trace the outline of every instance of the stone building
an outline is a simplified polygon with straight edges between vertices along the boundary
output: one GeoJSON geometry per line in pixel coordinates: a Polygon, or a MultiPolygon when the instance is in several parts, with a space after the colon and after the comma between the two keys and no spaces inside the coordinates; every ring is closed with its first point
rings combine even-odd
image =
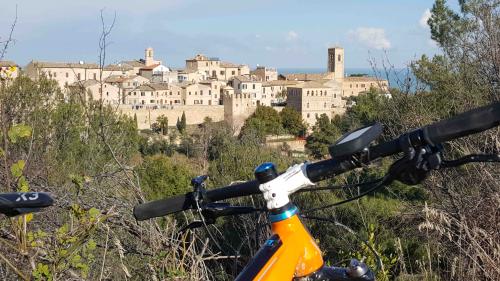
{"type": "Polygon", "coordinates": [[[51,62],[31,61],[26,67],[25,72],[27,76],[34,80],[39,79],[40,75],[45,75],[49,78],[56,80],[60,87],[63,89],[69,85],[79,81],[90,80],[97,80],[100,76],[100,69],[98,65],[94,63],[86,63],[82,61],[77,63],[67,62],[51,62]]]}
{"type": "Polygon", "coordinates": [[[136,109],[157,109],[169,104],[169,88],[168,84],[163,84],[160,83],[156,84],[144,84],[140,85],[133,89],[126,92],[125,100],[125,104],[129,105],[136,109]]]}
{"type": "Polygon", "coordinates": [[[122,76],[127,76],[136,75],[136,73],[133,67],[129,65],[123,64],[112,64],[105,66],[103,69],[103,75],[102,75],[104,79],[111,76],[117,76],[115,75],[122,76]]]}
{"type": "Polygon", "coordinates": [[[256,76],[262,81],[273,81],[278,80],[278,73],[276,68],[270,68],[262,66],[257,66],[257,68],[250,73],[256,76]]]}
{"type": "Polygon", "coordinates": [[[354,77],[350,76],[343,79],[342,88],[342,93],[343,97],[357,96],[363,92],[368,92],[372,87],[376,89],[380,89],[384,91],[388,91],[388,81],[383,79],[377,79],[373,77],[363,76],[358,76],[354,77]]]}
{"type": "Polygon", "coordinates": [[[287,106],[295,109],[301,114],[303,119],[309,126],[313,126],[316,122],[316,118],[322,114],[326,114],[330,118],[337,114],[343,113],[344,105],[341,98],[341,83],[334,80],[318,80],[314,81],[303,82],[292,86],[287,87],[287,106]]]}
{"type": "Polygon", "coordinates": [[[206,73],[207,78],[222,80],[227,81],[233,77],[239,75],[248,75],[250,72],[248,65],[235,64],[227,62],[221,62],[218,58],[212,57],[208,57],[201,54],[197,54],[194,58],[186,60],[186,67],[184,71],[187,73],[199,72],[200,71],[206,73]]]}
{"type": "Polygon", "coordinates": [[[298,81],[275,80],[275,81],[262,82],[262,90],[263,100],[270,97],[271,101],[271,104],[281,104],[286,103],[287,89],[289,86],[293,86],[301,82],[298,81]]]}
{"type": "Polygon", "coordinates": [[[97,101],[102,100],[103,104],[108,105],[120,105],[122,100],[120,88],[116,86],[109,83],[101,83],[97,80],[91,79],[74,83],[68,86],[70,87],[77,88],[82,90],[85,94],[87,99],[97,101]]]}

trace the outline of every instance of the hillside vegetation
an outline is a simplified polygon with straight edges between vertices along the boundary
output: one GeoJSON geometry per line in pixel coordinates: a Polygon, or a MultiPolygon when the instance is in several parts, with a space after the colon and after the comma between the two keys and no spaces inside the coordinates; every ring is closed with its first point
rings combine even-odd
{"type": "MultiPolygon", "coordinates": [[[[295,158],[285,145],[276,150],[262,145],[265,134],[288,134],[304,136],[306,127],[297,113],[288,109],[278,114],[271,108],[261,107],[248,119],[239,136],[225,123],[214,123],[208,118],[200,126],[186,127],[185,122],[158,118],[153,131],[139,132],[135,121],[98,102],[89,102],[85,93],[75,90],[64,95],[55,82],[44,77],[35,82],[22,75],[14,80],[3,79],[0,83],[0,178],[2,192],[23,191],[47,191],[54,195],[55,205],[38,213],[0,220],[0,280],[232,280],[268,236],[270,229],[264,214],[224,218],[208,229],[180,232],[180,228],[198,218],[196,212],[186,212],[169,217],[140,222],[135,221],[131,211],[136,204],[191,191],[190,181],[195,175],[209,174],[209,189],[236,181],[252,179],[254,168],[264,162],[274,162],[281,172],[293,163],[327,157],[328,146],[346,132],[378,121],[386,125],[380,141],[389,139],[412,129],[500,99],[500,2],[493,0],[459,1],[461,10],[457,13],[448,8],[444,0],[436,0],[429,23],[433,38],[438,44],[442,53],[431,58],[423,56],[409,66],[423,88],[393,87],[390,97],[374,90],[356,97],[344,116],[334,117],[320,116],[307,140],[307,158],[295,158]]],[[[382,265],[377,272],[377,280],[500,280],[500,234],[499,229],[500,181],[500,164],[470,164],[459,168],[433,172],[421,185],[409,186],[396,182],[376,193],[345,205],[320,211],[318,215],[332,218],[358,233],[359,238],[333,224],[306,220],[305,222],[319,242],[328,265],[345,265],[351,257],[362,258],[373,268],[377,268],[376,259],[360,239],[364,240],[381,255],[382,265]]],[[[480,152],[500,153],[500,127],[444,145],[447,159],[480,152]]],[[[362,192],[358,189],[301,193],[292,198],[302,211],[348,198],[362,192]]],[[[371,166],[345,174],[321,184],[326,185],[352,184],[381,178],[394,159],[386,159],[371,166]]],[[[265,206],[261,197],[254,197],[230,201],[235,204],[265,206]]]]}

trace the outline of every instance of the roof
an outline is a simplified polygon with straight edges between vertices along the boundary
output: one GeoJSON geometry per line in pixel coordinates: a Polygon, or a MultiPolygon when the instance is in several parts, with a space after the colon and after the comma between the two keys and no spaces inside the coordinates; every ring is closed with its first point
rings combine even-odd
{"type": "Polygon", "coordinates": [[[11,61],[0,61],[0,67],[4,67],[17,66],[17,64],[15,62],[11,61]]]}
{"type": "Polygon", "coordinates": [[[127,64],[111,64],[106,66],[102,69],[105,71],[126,71],[133,70],[133,67],[127,64]]]}
{"type": "Polygon", "coordinates": [[[130,80],[140,77],[146,79],[148,79],[147,78],[137,75],[131,75],[127,76],[121,75],[111,75],[105,79],[105,82],[112,83],[121,83],[130,80]]]}
{"type": "Polygon", "coordinates": [[[220,66],[223,67],[239,67],[243,66],[241,64],[237,64],[229,62],[223,62],[225,61],[221,62],[220,61],[220,66]]]}
{"type": "Polygon", "coordinates": [[[130,65],[128,66],[135,67],[141,67],[145,66],[145,63],[143,61],[137,60],[133,60],[131,61],[122,61],[121,64],[130,65]]]}
{"type": "Polygon", "coordinates": [[[145,66],[140,68],[140,70],[152,70],[161,64],[153,64],[155,65],[145,66]]]}
{"type": "Polygon", "coordinates": [[[100,66],[94,63],[88,63],[80,62],[76,63],[72,62],[48,62],[36,61],[32,61],[33,64],[40,68],[75,68],[94,69],[98,69],[100,66]]]}
{"type": "Polygon", "coordinates": [[[380,78],[369,76],[350,76],[344,78],[344,82],[375,82],[388,81],[384,79],[378,79],[380,78]]]}
{"type": "Polygon", "coordinates": [[[254,75],[239,75],[232,78],[235,79],[236,79],[242,82],[262,82],[254,75]]]}
{"type": "Polygon", "coordinates": [[[273,81],[267,81],[262,83],[263,88],[264,87],[269,86],[288,86],[295,85],[299,83],[300,83],[300,81],[296,81],[280,80],[275,80],[273,81]]]}
{"type": "Polygon", "coordinates": [[[283,76],[287,79],[285,80],[294,81],[309,81],[323,79],[327,77],[328,75],[328,73],[293,73],[291,74],[283,74],[283,76]]]}
{"type": "Polygon", "coordinates": [[[296,85],[290,87],[297,88],[333,88],[325,84],[329,81],[327,80],[320,80],[318,81],[313,81],[303,82],[296,85]]]}
{"type": "Polygon", "coordinates": [[[164,90],[169,90],[170,88],[168,84],[166,83],[150,83],[152,84],[147,84],[155,90],[157,91],[164,90]]]}

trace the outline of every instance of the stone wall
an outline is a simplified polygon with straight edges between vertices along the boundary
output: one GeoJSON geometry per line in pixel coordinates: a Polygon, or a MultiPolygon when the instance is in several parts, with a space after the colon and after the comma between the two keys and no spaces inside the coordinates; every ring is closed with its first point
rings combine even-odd
{"type": "Polygon", "coordinates": [[[220,105],[210,106],[193,105],[189,106],[175,106],[171,109],[141,109],[135,110],[128,106],[121,106],[120,109],[123,113],[132,117],[136,114],[138,122],[138,129],[150,129],[152,124],[155,122],[157,117],[164,114],[169,120],[169,126],[173,126],[177,123],[177,118],[181,118],[183,112],[185,112],[186,118],[186,122],[188,125],[199,124],[203,123],[204,117],[210,117],[214,122],[223,121],[224,119],[224,107],[220,105]]]}

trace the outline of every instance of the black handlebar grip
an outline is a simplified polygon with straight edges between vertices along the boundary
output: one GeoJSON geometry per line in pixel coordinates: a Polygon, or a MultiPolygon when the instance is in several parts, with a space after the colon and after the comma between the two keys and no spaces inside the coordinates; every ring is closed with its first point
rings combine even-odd
{"type": "Polygon", "coordinates": [[[54,201],[49,193],[41,192],[15,192],[11,193],[0,193],[0,209],[29,208],[36,208],[47,207],[53,205],[54,201]]]}
{"type": "Polygon", "coordinates": [[[480,132],[500,125],[500,101],[486,106],[482,107],[463,113],[451,118],[426,126],[422,128],[426,141],[431,144],[436,144],[452,140],[461,137],[480,132]]]}
{"type": "Polygon", "coordinates": [[[139,221],[162,216],[193,208],[193,202],[192,193],[188,193],[173,197],[149,202],[141,204],[135,206],[133,212],[134,217],[139,221]]]}

